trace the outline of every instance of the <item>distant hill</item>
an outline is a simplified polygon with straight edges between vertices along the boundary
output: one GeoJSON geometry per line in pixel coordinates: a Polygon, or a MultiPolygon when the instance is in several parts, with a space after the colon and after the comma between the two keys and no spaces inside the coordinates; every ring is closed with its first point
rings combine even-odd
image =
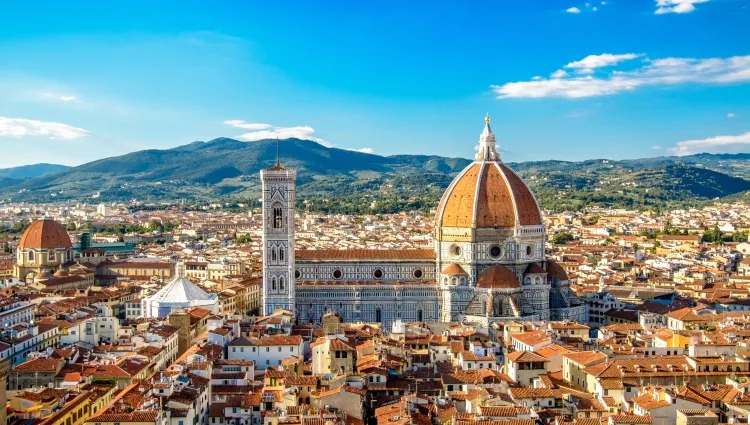
{"type": "MultiPolygon", "coordinates": [[[[77,199],[124,200],[136,199],[147,202],[180,199],[196,200],[240,200],[251,203],[257,202],[260,189],[259,169],[274,165],[276,158],[276,141],[241,142],[227,137],[204,142],[197,142],[167,150],[146,150],[99,160],[20,181],[0,182],[0,196],[6,200],[45,201],[77,199]]],[[[663,157],[621,161],[591,160],[578,162],[552,161],[509,163],[532,187],[543,207],[557,209],[579,208],[588,205],[608,205],[628,207],[664,207],[693,204],[727,196],[739,197],[750,188],[750,154],[724,155],[699,154],[685,157],[663,157]]],[[[469,163],[470,159],[417,155],[382,156],[328,147],[307,140],[287,139],[279,142],[282,165],[297,169],[298,205],[321,211],[357,213],[396,211],[433,208],[454,176],[469,163]]]]}
{"type": "Polygon", "coordinates": [[[67,169],[69,167],[64,165],[44,163],[35,164],[8,168],[0,168],[0,177],[23,180],[26,179],[33,178],[53,173],[67,169]]]}

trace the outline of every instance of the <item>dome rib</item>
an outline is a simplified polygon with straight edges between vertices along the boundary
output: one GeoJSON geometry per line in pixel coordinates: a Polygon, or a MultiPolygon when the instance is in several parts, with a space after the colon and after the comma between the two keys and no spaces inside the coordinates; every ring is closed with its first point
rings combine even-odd
{"type": "Polygon", "coordinates": [[[57,222],[51,219],[38,220],[31,224],[23,234],[19,243],[19,249],[69,249],[73,247],[69,236],[66,230],[57,222]]]}

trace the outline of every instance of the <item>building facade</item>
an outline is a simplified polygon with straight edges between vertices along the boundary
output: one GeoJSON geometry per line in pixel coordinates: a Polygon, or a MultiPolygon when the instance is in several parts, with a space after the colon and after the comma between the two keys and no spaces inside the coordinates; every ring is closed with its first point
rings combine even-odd
{"type": "Polygon", "coordinates": [[[433,249],[381,250],[294,250],[294,185],[296,173],[279,165],[260,171],[263,188],[263,281],[264,315],[280,308],[292,311],[301,323],[319,322],[326,312],[334,310],[346,321],[381,322],[388,328],[395,321],[457,321],[465,319],[485,324],[522,318],[529,320],[571,320],[583,322],[587,321],[586,306],[570,289],[567,275],[561,266],[545,257],[545,228],[536,198],[520,177],[501,161],[487,116],[475,159],[451,183],[438,205],[433,249]]]}

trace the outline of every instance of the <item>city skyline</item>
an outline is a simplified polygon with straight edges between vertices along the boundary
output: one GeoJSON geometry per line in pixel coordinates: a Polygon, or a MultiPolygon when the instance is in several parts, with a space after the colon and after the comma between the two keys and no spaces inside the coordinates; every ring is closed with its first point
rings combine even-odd
{"type": "Polygon", "coordinates": [[[545,160],[619,159],[707,152],[742,152],[750,142],[749,108],[750,54],[742,42],[750,33],[743,25],[750,11],[745,1],[646,0],[629,2],[536,1],[458,8],[441,3],[403,7],[385,3],[377,7],[336,3],[322,9],[295,2],[282,7],[233,3],[211,8],[198,4],[181,10],[168,3],[146,6],[133,3],[134,14],[102,5],[47,5],[30,23],[21,19],[27,8],[11,4],[0,19],[0,54],[8,60],[0,73],[0,122],[1,168],[45,162],[73,165],[144,149],[164,149],[223,136],[251,142],[263,138],[303,137],[330,146],[384,155],[425,153],[454,157],[473,157],[479,120],[489,112],[504,161],[545,160]]]}

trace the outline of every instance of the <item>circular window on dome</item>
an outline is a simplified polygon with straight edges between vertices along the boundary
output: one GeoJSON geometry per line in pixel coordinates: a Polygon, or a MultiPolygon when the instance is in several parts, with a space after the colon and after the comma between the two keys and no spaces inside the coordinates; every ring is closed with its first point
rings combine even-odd
{"type": "Polygon", "coordinates": [[[333,271],[332,275],[334,279],[341,279],[343,275],[343,273],[341,270],[337,269],[333,271]]]}
{"type": "Polygon", "coordinates": [[[415,271],[414,269],[413,276],[414,278],[421,279],[423,276],[423,271],[420,269],[416,269],[415,271]]]}
{"type": "Polygon", "coordinates": [[[457,257],[461,255],[462,251],[461,247],[457,245],[453,245],[452,247],[451,245],[450,251],[452,255],[457,257]]]}
{"type": "Polygon", "coordinates": [[[302,278],[302,274],[301,270],[297,269],[295,271],[295,279],[300,279],[302,278]]]}
{"type": "Polygon", "coordinates": [[[383,275],[383,271],[381,269],[377,269],[373,271],[373,277],[376,279],[382,279],[383,275]]]}
{"type": "Polygon", "coordinates": [[[532,254],[532,249],[531,245],[527,245],[526,250],[526,254],[527,256],[531,256],[532,254]]]}
{"type": "Polygon", "coordinates": [[[491,258],[495,258],[495,259],[500,257],[502,252],[501,248],[497,245],[494,245],[490,247],[489,253],[491,258]]]}

